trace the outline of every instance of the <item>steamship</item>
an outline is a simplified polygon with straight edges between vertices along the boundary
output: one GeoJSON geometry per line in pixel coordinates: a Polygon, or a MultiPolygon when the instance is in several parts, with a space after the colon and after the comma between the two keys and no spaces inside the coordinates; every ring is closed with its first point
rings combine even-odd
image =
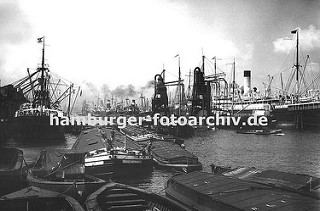
{"type": "MultiPolygon", "coordinates": [[[[241,122],[237,125],[233,125],[230,121],[231,126],[243,126],[250,116],[266,116],[270,123],[270,116],[271,106],[266,102],[255,100],[253,100],[251,86],[251,70],[244,70],[244,92],[240,94],[240,90],[236,87],[235,78],[235,60],[233,63],[233,83],[229,85],[225,78],[225,73],[217,73],[215,61],[215,66],[214,75],[205,75],[204,65],[206,57],[202,56],[202,67],[196,67],[194,70],[194,80],[192,98],[190,99],[191,105],[189,109],[191,115],[198,116],[210,116],[218,113],[220,116],[231,117],[241,117],[241,122]]],[[[220,127],[226,126],[228,125],[220,125],[220,127]]]]}
{"type": "MultiPolygon", "coordinates": [[[[231,116],[241,116],[243,121],[247,117],[252,115],[263,116],[267,116],[269,124],[275,122],[281,125],[286,124],[294,125],[299,128],[310,126],[320,126],[320,90],[310,87],[315,87],[314,83],[319,77],[318,75],[310,84],[306,84],[304,77],[305,73],[305,68],[302,70],[299,60],[299,31],[297,29],[291,32],[297,35],[296,45],[296,60],[294,72],[291,75],[291,79],[296,78],[296,89],[294,93],[290,93],[288,89],[281,89],[281,95],[276,97],[262,96],[256,92],[256,90],[251,90],[251,71],[247,70],[244,71],[244,88],[243,93],[236,87],[235,80],[235,64],[233,64],[233,78],[231,84],[227,83],[224,73],[216,73],[216,68],[214,75],[204,76],[204,64],[201,69],[197,67],[194,71],[194,85],[191,114],[203,113],[218,112],[222,115],[231,116]],[[302,91],[302,84],[306,86],[302,91]]],[[[271,79],[266,90],[269,94],[271,91],[271,79]]],[[[290,88],[290,82],[285,86],[290,88]]]]}
{"type": "MultiPolygon", "coordinates": [[[[296,55],[294,67],[293,71],[291,74],[291,79],[295,78],[295,89],[294,93],[288,94],[288,87],[290,87],[290,80],[285,88],[286,89],[282,88],[281,93],[276,99],[270,99],[270,103],[273,107],[272,113],[275,119],[281,124],[291,124],[298,128],[302,128],[310,126],[320,126],[320,89],[311,89],[311,87],[315,87],[314,83],[319,77],[318,75],[310,84],[306,84],[304,76],[305,76],[306,68],[302,69],[299,63],[299,29],[296,29],[290,32],[293,34],[296,34],[296,55]],[[306,89],[302,90],[302,82],[305,86],[306,89]]],[[[307,57],[306,64],[309,58],[309,54],[307,57]]]]}
{"type": "Polygon", "coordinates": [[[12,121],[12,135],[16,140],[27,141],[39,141],[46,140],[65,141],[63,127],[60,125],[50,125],[50,115],[57,117],[63,116],[63,113],[60,107],[60,102],[69,96],[69,100],[68,115],[70,111],[70,103],[73,84],[69,86],[65,83],[64,86],[67,87],[62,94],[57,93],[57,89],[61,92],[62,85],[64,82],[60,79],[58,80],[53,77],[48,68],[48,65],[45,65],[45,37],[38,38],[38,43],[42,43],[42,58],[41,66],[36,69],[31,75],[28,68],[28,76],[23,78],[16,82],[14,82],[14,86],[18,89],[29,99],[28,102],[21,104],[19,109],[16,111],[12,121]]]}

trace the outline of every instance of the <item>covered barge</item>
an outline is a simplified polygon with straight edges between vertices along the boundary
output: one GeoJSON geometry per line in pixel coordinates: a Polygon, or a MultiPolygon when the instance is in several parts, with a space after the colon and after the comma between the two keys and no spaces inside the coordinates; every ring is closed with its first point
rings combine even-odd
{"type": "Polygon", "coordinates": [[[187,174],[181,174],[173,176],[167,183],[166,196],[177,201],[185,206],[192,208],[194,210],[199,210],[203,211],[210,210],[292,210],[320,210],[320,206],[319,199],[297,191],[279,187],[272,185],[268,185],[246,180],[203,172],[194,172],[187,174]]]}
{"type": "Polygon", "coordinates": [[[153,141],[152,144],[151,150],[151,154],[153,157],[153,159],[159,166],[164,167],[168,167],[173,168],[177,170],[185,172],[189,172],[199,170],[203,169],[202,168],[202,164],[199,162],[198,157],[178,145],[171,142],[155,141],[153,141]]]}

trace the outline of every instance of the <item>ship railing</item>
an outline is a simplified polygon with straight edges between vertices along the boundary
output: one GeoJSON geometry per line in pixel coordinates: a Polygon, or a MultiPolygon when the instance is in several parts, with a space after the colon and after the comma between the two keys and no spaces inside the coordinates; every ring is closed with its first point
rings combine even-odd
{"type": "Polygon", "coordinates": [[[62,116],[62,112],[57,110],[51,109],[32,108],[31,108],[29,109],[25,109],[19,110],[15,113],[15,117],[24,116],[50,116],[50,114],[53,114],[53,116],[62,116]]]}
{"type": "Polygon", "coordinates": [[[306,110],[308,110],[319,109],[320,107],[320,102],[318,101],[316,102],[305,103],[297,104],[289,105],[288,108],[289,111],[306,110]]]}

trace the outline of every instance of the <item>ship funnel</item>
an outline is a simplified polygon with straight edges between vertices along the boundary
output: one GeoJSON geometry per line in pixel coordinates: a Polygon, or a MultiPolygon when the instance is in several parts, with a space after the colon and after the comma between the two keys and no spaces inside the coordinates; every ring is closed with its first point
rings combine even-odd
{"type": "Polygon", "coordinates": [[[244,95],[248,94],[250,92],[251,88],[251,71],[249,70],[244,70],[244,95]]]}

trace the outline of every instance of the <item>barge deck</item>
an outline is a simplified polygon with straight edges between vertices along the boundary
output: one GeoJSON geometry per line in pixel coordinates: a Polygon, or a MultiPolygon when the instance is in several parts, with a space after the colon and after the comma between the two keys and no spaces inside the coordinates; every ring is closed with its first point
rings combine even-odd
{"type": "Polygon", "coordinates": [[[159,166],[164,167],[170,167],[176,169],[180,171],[189,172],[199,170],[203,169],[202,168],[202,164],[198,161],[198,157],[178,145],[171,142],[155,141],[153,141],[152,144],[151,150],[151,154],[153,157],[153,159],[159,166]]]}
{"type": "Polygon", "coordinates": [[[319,199],[294,191],[277,187],[270,185],[261,184],[236,178],[219,175],[203,172],[193,172],[188,174],[181,174],[173,176],[167,183],[166,196],[177,201],[185,206],[192,208],[194,210],[199,210],[203,211],[210,210],[292,210],[320,210],[320,206],[319,199]]]}

